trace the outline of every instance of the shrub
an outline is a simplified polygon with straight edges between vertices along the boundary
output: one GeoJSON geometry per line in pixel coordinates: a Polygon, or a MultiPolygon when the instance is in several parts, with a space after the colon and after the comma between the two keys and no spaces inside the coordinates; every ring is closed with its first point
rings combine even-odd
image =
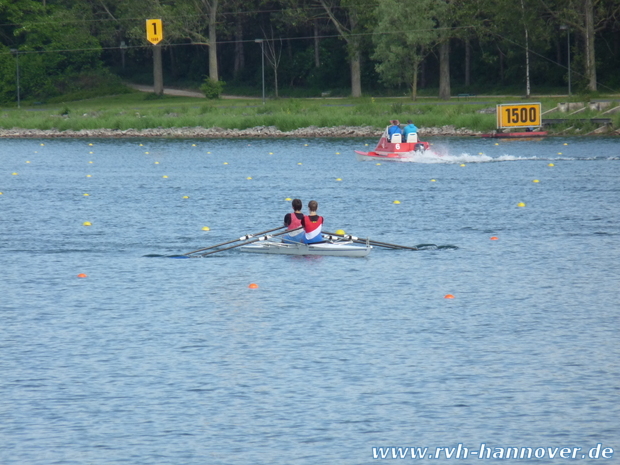
{"type": "Polygon", "coordinates": [[[224,81],[216,81],[208,77],[204,81],[202,85],[200,86],[200,90],[204,93],[206,98],[211,99],[216,99],[220,98],[221,94],[222,94],[225,83],[224,81]]]}

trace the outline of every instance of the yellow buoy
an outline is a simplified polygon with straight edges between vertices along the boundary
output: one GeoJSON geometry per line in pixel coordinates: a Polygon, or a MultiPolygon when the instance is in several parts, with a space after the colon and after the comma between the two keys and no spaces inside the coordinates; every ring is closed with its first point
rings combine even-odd
{"type": "Polygon", "coordinates": [[[93,161],[89,161],[89,164],[93,164],[93,161]]]}
{"type": "Polygon", "coordinates": [[[83,223],[83,226],[89,226],[93,225],[89,222],[87,221],[83,223]]]}
{"type": "Polygon", "coordinates": [[[95,152],[90,151],[92,152],[89,152],[89,154],[93,154],[95,152]]]}
{"type": "Polygon", "coordinates": [[[338,155],[341,153],[339,152],[334,153],[338,155]]]}
{"type": "Polygon", "coordinates": [[[13,173],[11,174],[15,176],[19,174],[17,172],[13,172],[13,173]]]}
{"type": "Polygon", "coordinates": [[[83,196],[89,196],[89,194],[88,193],[84,193],[83,196]]]}
{"type": "Polygon", "coordinates": [[[552,167],[555,166],[553,163],[549,163],[548,166],[552,167]]]}
{"type": "Polygon", "coordinates": [[[300,162],[298,162],[298,165],[302,165],[302,163],[300,162]]]}
{"type": "Polygon", "coordinates": [[[211,152],[207,152],[207,154],[211,154],[211,152]]]}
{"type": "Polygon", "coordinates": [[[269,152],[270,155],[273,155],[273,152],[269,152]]]}
{"type": "Polygon", "coordinates": [[[43,142],[42,144],[41,142],[40,146],[44,146],[43,142]]]}
{"type": "Polygon", "coordinates": [[[248,177],[245,179],[249,180],[252,180],[252,177],[248,177]]]}
{"type": "Polygon", "coordinates": [[[285,200],[286,201],[292,201],[292,199],[287,197],[285,200]]]}
{"type": "Polygon", "coordinates": [[[205,226],[201,229],[204,231],[210,231],[210,228],[207,226],[205,226]]]}
{"type": "Polygon", "coordinates": [[[228,162],[225,162],[222,164],[227,165],[228,165],[228,162]]]}
{"type": "Polygon", "coordinates": [[[168,176],[167,175],[163,175],[162,178],[168,178],[168,176]]]}
{"type": "Polygon", "coordinates": [[[435,179],[431,179],[430,182],[436,182],[436,180],[435,179]]]}
{"type": "Polygon", "coordinates": [[[562,144],[566,146],[569,144],[567,143],[562,144]]]}
{"type": "Polygon", "coordinates": [[[398,200],[394,200],[393,203],[395,204],[399,204],[402,203],[398,200]]]}
{"type": "Polygon", "coordinates": [[[531,182],[535,183],[539,183],[539,180],[536,179],[531,182]]]}
{"type": "Polygon", "coordinates": [[[196,144],[192,144],[193,147],[196,147],[196,144]]]}
{"type": "Polygon", "coordinates": [[[562,152],[558,152],[558,155],[562,155],[562,152]]]}
{"type": "Polygon", "coordinates": [[[380,163],[376,163],[377,166],[380,166],[382,164],[380,163]]]}
{"type": "Polygon", "coordinates": [[[500,143],[495,143],[496,146],[500,145],[498,144],[500,143]]]}
{"type": "Polygon", "coordinates": [[[526,205],[525,203],[521,202],[516,205],[519,207],[525,207],[526,205]]]}
{"type": "Polygon", "coordinates": [[[85,176],[89,178],[93,176],[89,174],[85,176]]]}
{"type": "Polygon", "coordinates": [[[93,146],[93,143],[89,143],[89,146],[93,146]]]}
{"type": "Polygon", "coordinates": [[[467,166],[464,164],[459,165],[462,167],[463,167],[467,166]]]}
{"type": "Polygon", "coordinates": [[[183,199],[189,199],[189,196],[183,196],[183,199]]]}
{"type": "Polygon", "coordinates": [[[159,164],[159,162],[157,161],[155,162],[153,163],[155,164],[159,164]]]}
{"type": "Polygon", "coordinates": [[[344,230],[343,229],[339,229],[335,231],[335,234],[340,235],[344,235],[346,234],[344,230]]]}
{"type": "Polygon", "coordinates": [[[31,161],[26,161],[27,164],[31,163],[29,162],[31,161]]]}
{"type": "Polygon", "coordinates": [[[336,181],[342,181],[342,179],[341,178],[337,178],[336,181]]]}
{"type": "Polygon", "coordinates": [[[308,144],[304,144],[304,146],[308,146],[308,144]]]}

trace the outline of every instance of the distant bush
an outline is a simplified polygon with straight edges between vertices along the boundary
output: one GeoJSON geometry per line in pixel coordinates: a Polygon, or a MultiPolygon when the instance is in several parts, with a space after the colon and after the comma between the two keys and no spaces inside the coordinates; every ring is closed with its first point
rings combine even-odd
{"type": "Polygon", "coordinates": [[[225,85],[225,81],[216,81],[208,77],[204,81],[202,85],[200,86],[200,90],[204,93],[206,98],[211,99],[219,99],[223,91],[225,85]]]}

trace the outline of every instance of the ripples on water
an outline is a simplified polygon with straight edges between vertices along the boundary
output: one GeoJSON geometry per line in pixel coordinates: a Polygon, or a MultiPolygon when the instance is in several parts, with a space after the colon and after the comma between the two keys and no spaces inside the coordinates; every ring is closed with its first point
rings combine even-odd
{"type": "Polygon", "coordinates": [[[2,280],[0,284],[0,464],[88,463],[93,464],[372,464],[372,446],[471,447],[594,447],[598,443],[617,449],[620,429],[618,317],[619,155],[617,139],[549,139],[537,141],[498,141],[469,138],[432,140],[434,154],[417,163],[357,162],[353,152],[373,140],[2,140],[0,187],[2,280]],[[342,229],[359,236],[392,243],[454,245],[459,249],[412,251],[374,250],[367,259],[246,255],[234,250],[199,259],[177,260],[144,256],[179,254],[279,225],[289,206],[285,198],[317,199],[328,230],[342,229]]]}

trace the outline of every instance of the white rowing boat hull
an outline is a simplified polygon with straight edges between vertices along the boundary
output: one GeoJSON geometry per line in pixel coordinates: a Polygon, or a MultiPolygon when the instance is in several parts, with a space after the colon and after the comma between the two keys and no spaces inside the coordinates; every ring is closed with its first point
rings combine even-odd
{"type": "Polygon", "coordinates": [[[290,243],[270,241],[264,241],[241,246],[240,250],[244,252],[271,254],[302,255],[344,256],[349,257],[366,257],[370,252],[373,246],[367,245],[360,245],[350,242],[333,243],[329,242],[313,244],[290,243]]]}

